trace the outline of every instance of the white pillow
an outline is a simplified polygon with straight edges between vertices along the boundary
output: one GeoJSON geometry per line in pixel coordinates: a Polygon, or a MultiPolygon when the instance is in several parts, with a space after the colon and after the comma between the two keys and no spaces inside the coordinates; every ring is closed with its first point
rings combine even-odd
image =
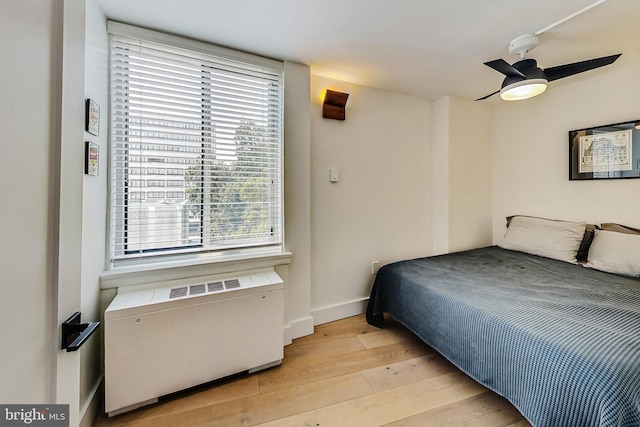
{"type": "Polygon", "coordinates": [[[588,254],[588,260],[585,266],[596,269],[608,272],[636,277],[640,277],[640,235],[601,230],[597,229],[588,254]]]}
{"type": "Polygon", "coordinates": [[[502,242],[498,246],[507,249],[519,251],[550,258],[577,264],[576,255],[585,232],[586,222],[575,222],[551,220],[540,218],[517,216],[512,219],[502,242]]]}

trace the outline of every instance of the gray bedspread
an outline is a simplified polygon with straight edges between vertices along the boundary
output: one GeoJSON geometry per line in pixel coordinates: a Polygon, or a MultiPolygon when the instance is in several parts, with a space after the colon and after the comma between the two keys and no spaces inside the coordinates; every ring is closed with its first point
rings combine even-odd
{"type": "Polygon", "coordinates": [[[495,247],[489,247],[462,252],[394,263],[380,269],[375,280],[367,310],[367,321],[374,326],[384,327],[383,311],[388,313],[477,381],[508,399],[535,427],[640,426],[640,280],[609,274],[562,262],[495,247]]]}

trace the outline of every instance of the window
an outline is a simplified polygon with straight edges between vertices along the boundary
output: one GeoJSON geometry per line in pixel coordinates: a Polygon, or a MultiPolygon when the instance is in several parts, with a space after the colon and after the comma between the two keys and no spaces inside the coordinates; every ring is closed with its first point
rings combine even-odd
{"type": "Polygon", "coordinates": [[[282,63],[206,44],[109,21],[111,52],[110,138],[111,142],[111,236],[112,260],[197,252],[218,252],[282,247],[282,63]]]}

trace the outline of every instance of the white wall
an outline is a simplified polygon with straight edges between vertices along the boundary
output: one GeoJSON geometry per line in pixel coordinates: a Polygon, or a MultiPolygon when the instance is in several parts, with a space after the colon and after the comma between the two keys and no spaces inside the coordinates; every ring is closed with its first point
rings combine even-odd
{"type": "Polygon", "coordinates": [[[450,197],[449,186],[449,155],[450,149],[449,145],[450,135],[450,97],[445,97],[432,102],[432,131],[431,140],[432,160],[429,165],[432,178],[432,248],[433,254],[443,254],[449,252],[449,204],[450,197]]]}
{"type": "Polygon", "coordinates": [[[568,130],[633,120],[640,118],[640,79],[640,66],[624,66],[623,57],[615,70],[555,87],[553,82],[542,96],[515,103],[503,103],[495,108],[493,119],[493,145],[494,243],[502,239],[505,229],[505,217],[514,214],[524,214],[571,220],[582,220],[593,223],[618,222],[638,227],[640,223],[640,200],[637,196],[640,192],[640,179],[612,180],[568,181],[568,130]]]}
{"type": "MultiPolygon", "coordinates": [[[[98,176],[83,175],[82,266],[82,280],[81,309],[83,322],[102,320],[99,276],[104,271],[106,246],[107,196],[108,156],[109,152],[107,140],[108,130],[109,108],[108,86],[109,82],[108,69],[108,38],[106,30],[106,17],[95,0],[86,0],[85,66],[85,97],[96,101],[101,108],[100,128],[98,137],[85,132],[85,140],[98,144],[100,159],[98,176]]],[[[80,394],[80,406],[82,414],[93,397],[100,382],[102,374],[101,362],[102,358],[101,333],[96,333],[81,349],[80,394]]]]}
{"type": "Polygon", "coordinates": [[[289,343],[289,339],[311,334],[313,330],[313,322],[311,318],[311,213],[310,178],[311,145],[310,130],[310,75],[308,66],[285,61],[285,83],[284,158],[285,164],[284,179],[285,250],[293,253],[291,264],[287,269],[281,267],[278,272],[286,281],[286,304],[285,323],[289,329],[284,343],[289,343]]]}
{"type": "Polygon", "coordinates": [[[491,110],[481,104],[452,97],[445,97],[434,102],[432,108],[432,118],[433,122],[432,137],[433,160],[429,165],[432,174],[433,196],[433,253],[438,254],[452,252],[490,245],[492,237],[492,199],[491,176],[492,172],[491,139],[491,110]]]}
{"type": "Polygon", "coordinates": [[[383,264],[405,258],[429,255],[431,251],[431,217],[430,128],[431,106],[429,101],[312,75],[311,86],[311,303],[316,324],[361,312],[372,285],[371,264],[375,260],[383,264]],[[321,94],[327,88],[349,93],[345,121],[323,119],[321,111],[321,94]],[[339,182],[329,183],[329,168],[338,168],[339,182]]]}
{"type": "Polygon", "coordinates": [[[449,170],[449,251],[452,252],[490,245],[492,241],[492,191],[491,110],[479,103],[450,97],[450,127],[449,156],[448,160],[449,170]]]}
{"type": "Polygon", "coordinates": [[[0,2],[0,37],[5,60],[0,71],[0,172],[5,188],[0,209],[0,270],[2,274],[2,296],[0,300],[0,335],[3,341],[0,368],[0,403],[47,403],[51,398],[52,368],[51,364],[53,340],[51,329],[52,308],[50,303],[52,288],[50,270],[52,261],[50,212],[50,180],[55,172],[51,170],[51,153],[57,127],[54,117],[54,106],[57,100],[55,74],[57,59],[54,46],[58,37],[54,26],[56,11],[55,0],[11,0],[0,2]]]}

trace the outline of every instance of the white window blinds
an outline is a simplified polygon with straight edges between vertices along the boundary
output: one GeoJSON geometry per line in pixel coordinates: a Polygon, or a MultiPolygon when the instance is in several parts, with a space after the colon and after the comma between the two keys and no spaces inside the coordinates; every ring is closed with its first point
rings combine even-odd
{"type": "Polygon", "coordinates": [[[282,238],[282,63],[168,35],[110,22],[111,44],[111,103],[111,243],[113,260],[151,255],[250,248],[281,245],[282,238]]]}

